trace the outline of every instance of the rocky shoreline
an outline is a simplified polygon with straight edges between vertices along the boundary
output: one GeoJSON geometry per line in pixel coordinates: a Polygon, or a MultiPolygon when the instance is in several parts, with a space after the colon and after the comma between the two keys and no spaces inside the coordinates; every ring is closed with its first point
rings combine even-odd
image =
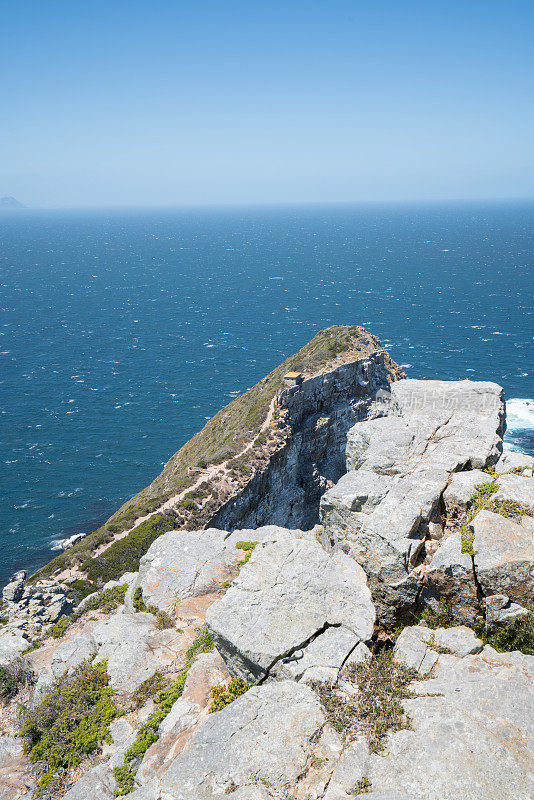
{"type": "Polygon", "coordinates": [[[273,428],[269,417],[245,463],[254,465],[248,474],[239,474],[232,494],[202,516],[212,497],[202,497],[193,516],[201,525],[184,524],[183,506],[156,508],[153,515],[170,519],[140,553],[136,569],[122,571],[82,599],[74,593],[86,577],[81,567],[30,580],[20,573],[4,590],[0,636],[0,797],[4,800],[44,797],[82,800],[129,794],[135,800],[348,800],[363,793],[373,800],[530,799],[534,794],[534,692],[534,458],[504,451],[505,409],[502,388],[490,382],[405,380],[374,340],[372,352],[348,355],[277,390],[273,428]],[[64,711],[51,712],[58,697],[64,711]]]}

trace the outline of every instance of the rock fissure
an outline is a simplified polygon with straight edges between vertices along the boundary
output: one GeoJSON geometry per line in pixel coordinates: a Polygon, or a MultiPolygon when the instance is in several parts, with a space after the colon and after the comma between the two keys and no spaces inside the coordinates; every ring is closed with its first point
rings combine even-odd
{"type": "Polygon", "coordinates": [[[255,685],[263,685],[271,676],[272,671],[279,662],[286,663],[293,661],[300,661],[304,656],[304,652],[307,647],[315,641],[330,628],[338,628],[342,627],[342,623],[332,623],[326,622],[310,636],[298,644],[290,648],[285,652],[275,658],[266,669],[264,676],[257,681],[255,685]],[[291,657],[299,651],[303,651],[301,657],[297,659],[291,657]]]}

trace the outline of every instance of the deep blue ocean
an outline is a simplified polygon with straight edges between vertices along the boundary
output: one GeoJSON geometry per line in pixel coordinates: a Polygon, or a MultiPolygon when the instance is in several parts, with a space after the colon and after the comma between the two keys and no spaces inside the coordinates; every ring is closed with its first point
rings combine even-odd
{"type": "Polygon", "coordinates": [[[362,324],[379,337],[411,378],[490,379],[503,385],[509,401],[510,445],[534,452],[533,286],[534,201],[390,206],[343,206],[241,210],[55,212],[3,212],[0,216],[0,262],[1,544],[0,585],[17,568],[35,569],[51,557],[60,540],[76,532],[94,530],[123,502],[152,479],[172,453],[201,428],[207,419],[329,324],[362,324]]]}

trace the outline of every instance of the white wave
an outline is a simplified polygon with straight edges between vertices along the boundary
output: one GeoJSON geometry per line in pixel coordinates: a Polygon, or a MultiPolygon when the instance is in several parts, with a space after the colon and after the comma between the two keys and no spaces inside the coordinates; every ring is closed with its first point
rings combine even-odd
{"type": "Polygon", "coordinates": [[[521,430],[534,430],[534,399],[525,398],[512,398],[506,402],[507,422],[508,433],[521,430]]]}
{"type": "Polygon", "coordinates": [[[61,550],[63,549],[62,544],[65,540],[66,539],[55,539],[50,542],[50,549],[54,551],[57,550],[61,550]]]}

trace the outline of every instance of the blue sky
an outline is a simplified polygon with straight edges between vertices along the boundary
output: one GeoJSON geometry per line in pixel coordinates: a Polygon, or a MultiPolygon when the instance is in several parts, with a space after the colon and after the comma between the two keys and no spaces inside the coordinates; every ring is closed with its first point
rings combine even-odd
{"type": "Polygon", "coordinates": [[[515,0],[499,2],[417,2],[278,0],[245,2],[201,0],[194,2],[95,0],[91,3],[20,0],[1,4],[0,53],[0,195],[13,195],[29,205],[46,207],[324,202],[534,196],[534,52],[532,46],[534,3],[515,0]]]}

